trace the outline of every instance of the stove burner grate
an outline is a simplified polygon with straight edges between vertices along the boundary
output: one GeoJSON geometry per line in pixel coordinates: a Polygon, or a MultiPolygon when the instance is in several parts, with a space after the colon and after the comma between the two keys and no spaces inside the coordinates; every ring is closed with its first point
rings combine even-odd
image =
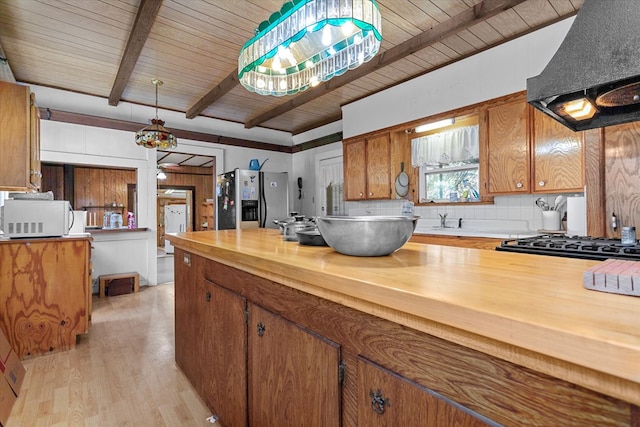
{"type": "Polygon", "coordinates": [[[596,238],[577,236],[540,235],[534,237],[504,240],[495,250],[525,253],[578,258],[600,260],[611,258],[615,258],[631,260],[640,260],[640,245],[636,244],[630,246],[622,245],[620,239],[596,238]]]}

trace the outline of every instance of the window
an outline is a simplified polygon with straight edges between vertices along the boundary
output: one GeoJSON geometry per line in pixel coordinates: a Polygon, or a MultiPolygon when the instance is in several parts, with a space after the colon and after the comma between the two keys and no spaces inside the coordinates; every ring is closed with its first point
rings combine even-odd
{"type": "Polygon", "coordinates": [[[475,124],[432,133],[412,139],[412,165],[420,168],[419,202],[467,201],[476,201],[480,200],[479,189],[479,148],[478,125],[475,124]]]}
{"type": "Polygon", "coordinates": [[[420,201],[470,201],[479,200],[478,182],[479,178],[478,159],[474,159],[473,161],[448,163],[433,167],[420,167],[421,182],[420,189],[420,201]]]}

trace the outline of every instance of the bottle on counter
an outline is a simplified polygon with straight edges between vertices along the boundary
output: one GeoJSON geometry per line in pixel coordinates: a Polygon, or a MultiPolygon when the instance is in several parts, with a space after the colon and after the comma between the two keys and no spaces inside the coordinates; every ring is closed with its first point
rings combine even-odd
{"type": "Polygon", "coordinates": [[[132,212],[128,212],[127,214],[128,228],[130,229],[134,229],[136,228],[135,217],[134,213],[132,212]]]}

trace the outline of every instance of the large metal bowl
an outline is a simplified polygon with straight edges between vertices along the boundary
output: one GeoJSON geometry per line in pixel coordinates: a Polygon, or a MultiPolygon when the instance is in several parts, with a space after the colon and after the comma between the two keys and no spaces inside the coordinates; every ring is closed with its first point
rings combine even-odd
{"type": "Polygon", "coordinates": [[[346,255],[359,256],[382,256],[391,254],[400,248],[411,238],[419,217],[391,216],[326,216],[317,218],[316,222],[319,230],[328,245],[336,251],[346,255]]]}

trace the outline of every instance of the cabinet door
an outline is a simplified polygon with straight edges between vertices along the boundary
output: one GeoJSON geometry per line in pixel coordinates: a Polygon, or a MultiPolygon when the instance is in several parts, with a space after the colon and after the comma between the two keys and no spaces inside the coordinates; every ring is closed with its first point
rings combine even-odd
{"type": "Polygon", "coordinates": [[[35,102],[35,94],[30,94],[30,136],[29,140],[30,166],[29,170],[31,186],[35,189],[40,189],[42,176],[41,170],[40,151],[40,115],[39,110],[35,102]]]}
{"type": "Polygon", "coordinates": [[[528,133],[528,106],[525,100],[508,103],[487,109],[487,121],[488,133],[487,154],[488,158],[487,191],[489,195],[517,193],[529,193],[530,154],[528,133]]]}
{"type": "Polygon", "coordinates": [[[250,386],[249,391],[250,425],[258,427],[301,426],[320,425],[327,427],[340,425],[340,404],[341,396],[338,375],[340,349],[338,345],[312,333],[260,307],[250,304],[249,355],[250,386]]]}
{"type": "Polygon", "coordinates": [[[358,426],[368,427],[387,426],[402,426],[409,427],[414,426],[427,427],[454,426],[459,427],[484,426],[488,424],[454,404],[365,359],[359,356],[358,361],[358,426]]]}
{"type": "Polygon", "coordinates": [[[5,242],[0,245],[0,275],[2,282],[0,289],[0,328],[6,335],[12,347],[19,357],[42,355],[54,351],[72,349],[76,343],[76,335],[87,333],[89,325],[89,309],[87,305],[89,289],[87,282],[89,275],[89,241],[74,239],[42,239],[31,241],[5,242]]]}
{"type": "Polygon", "coordinates": [[[221,424],[225,426],[246,426],[247,420],[247,343],[246,339],[247,327],[245,316],[247,303],[246,299],[205,279],[200,279],[200,300],[204,302],[198,329],[198,343],[200,347],[198,353],[202,355],[197,361],[200,370],[199,374],[202,379],[201,387],[198,392],[208,406],[219,418],[221,424]]]}
{"type": "Polygon", "coordinates": [[[24,191],[30,189],[29,179],[30,163],[29,142],[30,128],[30,101],[29,87],[0,81],[0,149],[2,153],[0,157],[0,191],[24,191]]]}
{"type": "Polygon", "coordinates": [[[584,191],[584,149],[583,132],[574,132],[548,116],[532,108],[533,112],[533,193],[584,191]]]}
{"type": "Polygon", "coordinates": [[[343,149],[344,173],[344,192],[346,200],[364,200],[366,197],[366,157],[365,153],[366,147],[366,142],[364,139],[345,143],[343,149]]]}
{"type": "Polygon", "coordinates": [[[390,142],[389,133],[375,137],[367,139],[366,144],[366,167],[367,199],[389,199],[391,195],[390,162],[390,142]]]}
{"type": "Polygon", "coordinates": [[[200,324],[198,308],[202,303],[199,298],[196,276],[197,257],[176,247],[174,254],[174,281],[175,295],[174,299],[175,309],[175,359],[177,364],[191,383],[195,386],[198,380],[196,373],[200,364],[199,355],[195,354],[200,332],[200,324]]]}

